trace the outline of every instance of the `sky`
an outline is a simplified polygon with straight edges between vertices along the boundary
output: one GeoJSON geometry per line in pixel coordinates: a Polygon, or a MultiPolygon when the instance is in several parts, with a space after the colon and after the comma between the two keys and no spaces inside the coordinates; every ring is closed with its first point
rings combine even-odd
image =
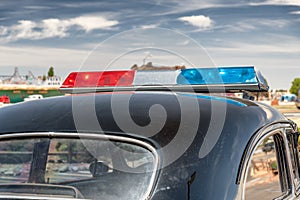
{"type": "Polygon", "coordinates": [[[19,68],[20,73],[26,75],[30,69],[36,76],[47,74],[49,67],[53,66],[57,75],[64,77],[72,71],[129,69],[134,64],[141,65],[146,62],[151,62],[155,65],[184,65],[190,67],[241,66],[254,66],[262,72],[268,81],[272,89],[289,89],[294,78],[300,77],[300,0],[189,0],[185,1],[167,0],[140,1],[136,0],[122,1],[104,1],[54,0],[50,1],[24,0],[20,1],[0,0],[0,75],[9,75],[13,73],[15,66],[19,68]]]}

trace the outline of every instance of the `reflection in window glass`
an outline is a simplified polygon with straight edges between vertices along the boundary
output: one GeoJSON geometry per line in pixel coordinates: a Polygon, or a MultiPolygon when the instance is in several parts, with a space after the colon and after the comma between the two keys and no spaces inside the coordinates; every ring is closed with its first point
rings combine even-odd
{"type": "Polygon", "coordinates": [[[3,183],[18,183],[27,181],[29,176],[32,156],[34,140],[16,140],[14,141],[5,141],[1,142],[0,147],[0,184],[3,183]]]}
{"type": "Polygon", "coordinates": [[[92,175],[89,170],[89,165],[96,159],[89,152],[85,147],[81,141],[82,140],[53,139],[49,147],[48,159],[47,160],[45,179],[47,183],[58,183],[71,181],[82,180],[92,178],[92,175]]]}
{"type": "Polygon", "coordinates": [[[248,174],[246,182],[245,195],[245,199],[258,199],[262,200],[267,199],[269,200],[277,197],[282,194],[279,179],[278,163],[277,162],[275,144],[272,137],[268,137],[261,142],[256,149],[251,159],[251,164],[248,169],[248,174]]]}
{"type": "Polygon", "coordinates": [[[43,188],[39,190],[42,195],[57,195],[51,193],[53,184],[60,189],[60,196],[69,195],[70,190],[81,195],[77,198],[96,199],[108,199],[112,200],[129,199],[142,199],[151,186],[152,177],[155,172],[156,160],[153,153],[144,147],[136,144],[127,142],[95,139],[69,138],[39,138],[35,139],[31,139],[0,141],[0,185],[0,196],[9,193],[15,195],[19,195],[27,191],[25,187],[30,187],[27,192],[38,191],[38,186],[43,188]],[[14,186],[8,191],[5,183],[18,183],[19,192],[14,186]],[[22,182],[24,184],[22,189],[22,182]]]}

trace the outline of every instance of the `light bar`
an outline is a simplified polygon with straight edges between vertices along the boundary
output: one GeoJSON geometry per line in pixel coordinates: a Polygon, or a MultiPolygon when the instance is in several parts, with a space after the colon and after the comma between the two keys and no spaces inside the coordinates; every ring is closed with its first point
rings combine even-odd
{"type": "Polygon", "coordinates": [[[133,91],[137,90],[150,91],[165,91],[169,90],[176,91],[190,91],[192,90],[196,92],[228,92],[251,91],[268,91],[268,86],[263,76],[252,66],[248,66],[246,67],[229,67],[207,68],[197,68],[174,70],[157,70],[137,71],[133,70],[92,72],[72,72],[63,83],[60,90],[65,93],[75,93],[98,92],[125,91],[133,91]]]}

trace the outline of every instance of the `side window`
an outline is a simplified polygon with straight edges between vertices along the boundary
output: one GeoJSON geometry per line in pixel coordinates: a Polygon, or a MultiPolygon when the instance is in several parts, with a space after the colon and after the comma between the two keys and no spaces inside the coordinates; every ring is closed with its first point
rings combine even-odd
{"type": "Polygon", "coordinates": [[[252,156],[248,170],[245,187],[245,200],[252,199],[268,200],[280,197],[286,194],[288,190],[287,171],[285,158],[286,158],[285,154],[283,138],[279,134],[275,134],[267,137],[260,141],[260,142],[256,147],[252,156]]]}
{"type": "Polygon", "coordinates": [[[24,199],[25,195],[29,199],[108,199],[110,200],[145,199],[149,196],[153,186],[154,186],[159,159],[158,155],[152,146],[140,140],[125,138],[118,136],[87,134],[81,134],[79,138],[76,133],[70,136],[63,133],[57,133],[57,137],[53,136],[49,137],[48,133],[37,133],[34,139],[34,132],[31,137],[2,139],[0,137],[0,199],[24,199]]]}

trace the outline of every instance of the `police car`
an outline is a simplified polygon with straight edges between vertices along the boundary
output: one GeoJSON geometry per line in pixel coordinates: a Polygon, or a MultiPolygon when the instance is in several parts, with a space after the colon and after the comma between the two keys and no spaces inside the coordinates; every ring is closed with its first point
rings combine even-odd
{"type": "Polygon", "coordinates": [[[150,71],[140,71],[130,70],[95,72],[73,72],[67,78],[60,89],[68,95],[20,103],[0,109],[0,199],[75,199],[128,200],[145,199],[149,200],[252,199],[296,199],[300,194],[298,134],[296,124],[271,107],[257,102],[226,96],[225,93],[245,91],[255,92],[266,91],[268,87],[265,80],[252,65],[248,67],[228,67],[150,71]],[[273,144],[270,150],[262,151],[267,144],[273,144]]]}

